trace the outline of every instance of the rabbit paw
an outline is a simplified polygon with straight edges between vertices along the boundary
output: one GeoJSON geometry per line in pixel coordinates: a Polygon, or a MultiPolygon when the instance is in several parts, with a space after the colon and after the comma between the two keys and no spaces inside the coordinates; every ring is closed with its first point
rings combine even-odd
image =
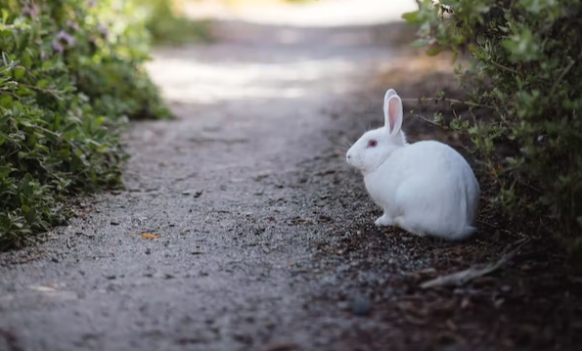
{"type": "Polygon", "coordinates": [[[393,220],[386,214],[384,214],[384,215],[380,217],[375,221],[375,225],[380,226],[393,226],[394,224],[393,220]]]}
{"type": "Polygon", "coordinates": [[[421,237],[423,237],[427,236],[427,233],[425,232],[417,226],[412,225],[406,222],[406,220],[401,216],[397,217],[396,217],[394,221],[397,226],[411,234],[421,237]]]}

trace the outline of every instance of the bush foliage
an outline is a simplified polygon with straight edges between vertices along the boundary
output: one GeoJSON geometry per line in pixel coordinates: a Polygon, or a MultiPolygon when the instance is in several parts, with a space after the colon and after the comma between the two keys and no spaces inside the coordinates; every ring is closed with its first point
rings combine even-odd
{"type": "Polygon", "coordinates": [[[500,193],[494,200],[514,215],[536,216],[541,219],[551,217],[559,223],[559,231],[564,238],[580,238],[582,223],[582,119],[579,112],[582,105],[582,2],[575,0],[538,1],[534,0],[442,0],[436,6],[432,0],[419,1],[419,11],[403,15],[408,22],[419,25],[419,38],[415,45],[429,47],[427,54],[434,55],[443,50],[452,50],[455,54],[468,52],[471,62],[469,66],[459,70],[472,104],[489,110],[490,119],[455,121],[471,135],[479,156],[500,185],[500,193]]]}
{"type": "Polygon", "coordinates": [[[192,42],[207,42],[211,39],[209,22],[204,20],[193,21],[182,14],[183,10],[184,0],[142,0],[139,4],[147,11],[148,15],[146,22],[146,28],[152,36],[152,41],[154,44],[173,45],[180,45],[192,42]]]}
{"type": "Polygon", "coordinates": [[[148,58],[150,34],[145,29],[148,13],[132,1],[99,0],[0,0],[0,250],[21,245],[29,235],[43,230],[64,220],[67,214],[61,205],[67,194],[91,191],[100,188],[120,185],[120,163],[126,157],[119,146],[119,130],[128,118],[170,118],[169,112],[160,99],[158,92],[141,66],[148,58]]]}

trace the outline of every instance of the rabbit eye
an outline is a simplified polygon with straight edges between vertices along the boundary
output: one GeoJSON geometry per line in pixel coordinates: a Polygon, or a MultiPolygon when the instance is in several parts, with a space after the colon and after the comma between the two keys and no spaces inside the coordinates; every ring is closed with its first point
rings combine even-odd
{"type": "Polygon", "coordinates": [[[368,145],[368,147],[375,147],[377,145],[377,141],[375,140],[369,140],[368,145]]]}

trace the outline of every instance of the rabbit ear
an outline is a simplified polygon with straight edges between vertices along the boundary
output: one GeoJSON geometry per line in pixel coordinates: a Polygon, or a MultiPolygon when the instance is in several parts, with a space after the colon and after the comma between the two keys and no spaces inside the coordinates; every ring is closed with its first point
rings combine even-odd
{"type": "Polygon", "coordinates": [[[388,128],[389,134],[393,135],[397,134],[400,130],[402,125],[403,119],[403,108],[401,98],[395,94],[389,97],[385,103],[385,128],[388,128]]]}
{"type": "Polygon", "coordinates": [[[397,95],[394,89],[388,89],[386,93],[385,92],[384,103],[384,108],[383,108],[386,120],[387,123],[388,119],[387,121],[388,111],[388,104],[390,97],[397,95]]]}

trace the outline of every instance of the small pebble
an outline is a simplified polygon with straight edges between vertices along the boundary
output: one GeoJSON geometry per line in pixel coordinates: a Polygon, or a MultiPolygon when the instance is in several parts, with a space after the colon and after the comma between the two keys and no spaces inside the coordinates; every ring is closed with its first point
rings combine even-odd
{"type": "Polygon", "coordinates": [[[357,296],[354,300],[352,304],[352,313],[357,316],[367,316],[370,314],[371,310],[371,305],[370,301],[366,298],[362,296],[357,296]]]}
{"type": "Polygon", "coordinates": [[[187,191],[183,191],[182,194],[182,195],[186,196],[191,195],[193,195],[195,199],[196,198],[200,197],[203,193],[203,191],[185,190],[187,191]]]}
{"type": "Polygon", "coordinates": [[[348,302],[342,301],[343,302],[339,302],[337,306],[340,310],[349,310],[350,308],[350,304],[348,302]]]}

